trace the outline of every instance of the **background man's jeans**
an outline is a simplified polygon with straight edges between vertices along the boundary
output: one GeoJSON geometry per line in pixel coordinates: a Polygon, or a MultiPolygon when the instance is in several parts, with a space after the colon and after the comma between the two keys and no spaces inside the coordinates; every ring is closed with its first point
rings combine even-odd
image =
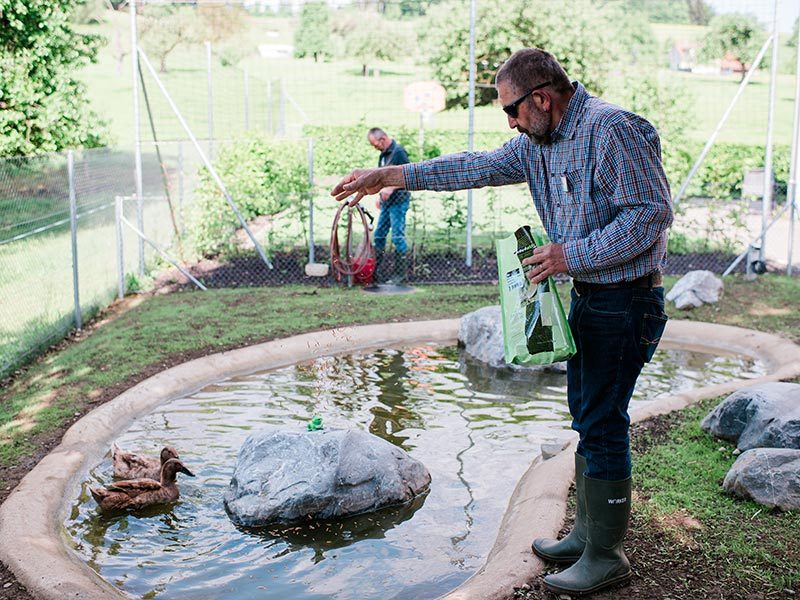
{"type": "Polygon", "coordinates": [[[405,233],[406,213],[409,207],[409,201],[405,200],[397,201],[391,198],[387,201],[382,203],[377,225],[374,232],[373,242],[375,249],[380,251],[385,249],[386,240],[390,227],[392,234],[392,241],[396,252],[403,254],[407,252],[407,245],[405,237],[405,233]]]}
{"type": "Polygon", "coordinates": [[[666,325],[667,317],[664,311],[664,289],[627,288],[588,292],[581,297],[572,289],[569,322],[576,343],[577,353],[567,364],[569,410],[573,418],[572,427],[580,436],[577,452],[587,460],[586,476],[597,479],[616,481],[628,478],[631,473],[628,405],[637,379],[644,364],[650,361],[666,325]]]}

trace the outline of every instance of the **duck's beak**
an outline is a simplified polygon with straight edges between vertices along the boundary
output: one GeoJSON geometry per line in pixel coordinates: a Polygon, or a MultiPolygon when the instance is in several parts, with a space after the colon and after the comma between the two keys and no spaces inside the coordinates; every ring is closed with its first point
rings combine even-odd
{"type": "Polygon", "coordinates": [[[191,477],[195,477],[195,475],[187,468],[185,466],[181,466],[179,470],[181,472],[191,477]]]}

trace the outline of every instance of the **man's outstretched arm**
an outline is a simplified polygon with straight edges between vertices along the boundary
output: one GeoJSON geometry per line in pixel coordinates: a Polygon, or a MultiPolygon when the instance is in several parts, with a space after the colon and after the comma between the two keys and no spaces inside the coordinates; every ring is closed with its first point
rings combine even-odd
{"type": "Polygon", "coordinates": [[[386,187],[392,187],[403,188],[405,185],[402,165],[368,169],[357,169],[352,171],[335,186],[331,193],[338,201],[344,200],[355,194],[354,198],[348,201],[350,206],[355,206],[364,196],[377,193],[386,187]]]}

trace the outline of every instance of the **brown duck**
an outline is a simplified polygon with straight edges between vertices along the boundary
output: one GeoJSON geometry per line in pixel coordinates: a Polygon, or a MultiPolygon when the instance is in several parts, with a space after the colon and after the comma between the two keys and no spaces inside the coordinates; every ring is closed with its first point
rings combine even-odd
{"type": "Polygon", "coordinates": [[[113,473],[115,478],[129,480],[146,478],[158,481],[160,477],[161,468],[168,460],[180,458],[177,452],[173,447],[167,446],[161,449],[160,459],[138,455],[133,453],[124,451],[114,444],[112,446],[112,453],[113,473]]]}
{"type": "Polygon", "coordinates": [[[135,509],[172,502],[178,499],[179,493],[176,483],[176,479],[178,471],[194,478],[193,473],[186,468],[180,460],[172,458],[166,461],[161,469],[160,482],[146,478],[118,481],[106,488],[90,488],[91,493],[102,511],[109,511],[129,509],[135,509]]]}

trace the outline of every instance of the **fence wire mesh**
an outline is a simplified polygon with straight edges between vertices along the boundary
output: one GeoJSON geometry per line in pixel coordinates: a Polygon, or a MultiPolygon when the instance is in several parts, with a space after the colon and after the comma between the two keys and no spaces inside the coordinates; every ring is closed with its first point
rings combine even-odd
{"type": "MultiPolygon", "coordinates": [[[[374,6],[326,5],[334,39],[330,52],[318,59],[291,55],[303,22],[302,5],[227,2],[216,7],[229,16],[231,6],[245,8],[246,32],[219,43],[180,44],[173,53],[158,55],[153,48],[153,25],[173,14],[207,19],[186,3],[147,2],[141,16],[141,47],[153,63],[155,74],[143,68],[139,86],[142,198],[137,201],[131,100],[131,63],[128,14],[110,11],[105,27],[114,33],[104,59],[90,69],[89,89],[121,107],[110,120],[117,144],[114,149],[75,151],[73,187],[77,210],[78,306],[84,318],[115,298],[121,274],[123,290],[194,288],[194,284],[151,246],[151,242],[208,287],[299,284],[346,285],[347,278],[306,275],[308,262],[331,264],[331,227],[338,205],[327,193],[338,178],[353,168],[376,166],[378,154],[366,139],[369,127],[381,127],[405,147],[413,161],[467,148],[469,116],[463,102],[433,115],[407,110],[403,94],[410,83],[435,79],[430,47],[448,20],[431,2],[423,19],[413,21],[419,6],[392,0],[382,3],[377,23],[374,6]],[[407,42],[394,59],[347,50],[347,31],[374,34],[378,30],[407,42]],[[265,264],[205,165],[201,152],[212,164],[273,267],[265,264]],[[122,198],[122,273],[118,268],[116,198],[122,198]],[[179,119],[160,87],[159,80],[180,112],[179,119]],[[195,147],[181,117],[198,143],[195,147]]],[[[70,224],[70,188],[66,154],[0,160],[0,375],[64,334],[76,322],[70,224]]],[[[630,35],[630,48],[616,42],[597,69],[606,79],[583,73],[605,98],[650,117],[661,132],[665,166],[675,193],[738,86],[736,65],[698,59],[704,29],[653,22],[649,27],[651,42],[644,46],[630,35]]],[[[699,268],[721,273],[761,230],[762,218],[758,192],[747,196],[746,176],[764,165],[769,72],[762,68],[743,95],[676,213],[666,273],[679,274],[699,268]]],[[[525,185],[474,191],[471,216],[467,214],[467,193],[414,192],[407,217],[409,283],[494,283],[496,276],[494,241],[524,223],[539,223],[525,185]]],[[[477,106],[474,116],[474,150],[494,149],[515,134],[497,104],[477,106]]],[[[785,201],[791,131],[791,111],[779,104],[775,140],[775,197],[780,209],[785,201]]],[[[777,96],[792,98],[794,63],[782,39],[777,96]]],[[[785,256],[789,222],[785,217],[777,223],[767,241],[770,256],[785,256]]],[[[466,70],[443,84],[448,97],[466,94],[466,70]]],[[[487,74],[496,67],[481,63],[477,95],[493,94],[487,74]]],[[[447,41],[456,65],[466,62],[467,45],[447,41]]],[[[394,271],[395,254],[390,240],[384,270],[394,271]]],[[[586,19],[606,3],[574,3],[587,9],[586,19]]],[[[536,5],[551,11],[564,4],[550,1],[536,5]]],[[[377,219],[373,198],[362,203],[377,219]]]]}

